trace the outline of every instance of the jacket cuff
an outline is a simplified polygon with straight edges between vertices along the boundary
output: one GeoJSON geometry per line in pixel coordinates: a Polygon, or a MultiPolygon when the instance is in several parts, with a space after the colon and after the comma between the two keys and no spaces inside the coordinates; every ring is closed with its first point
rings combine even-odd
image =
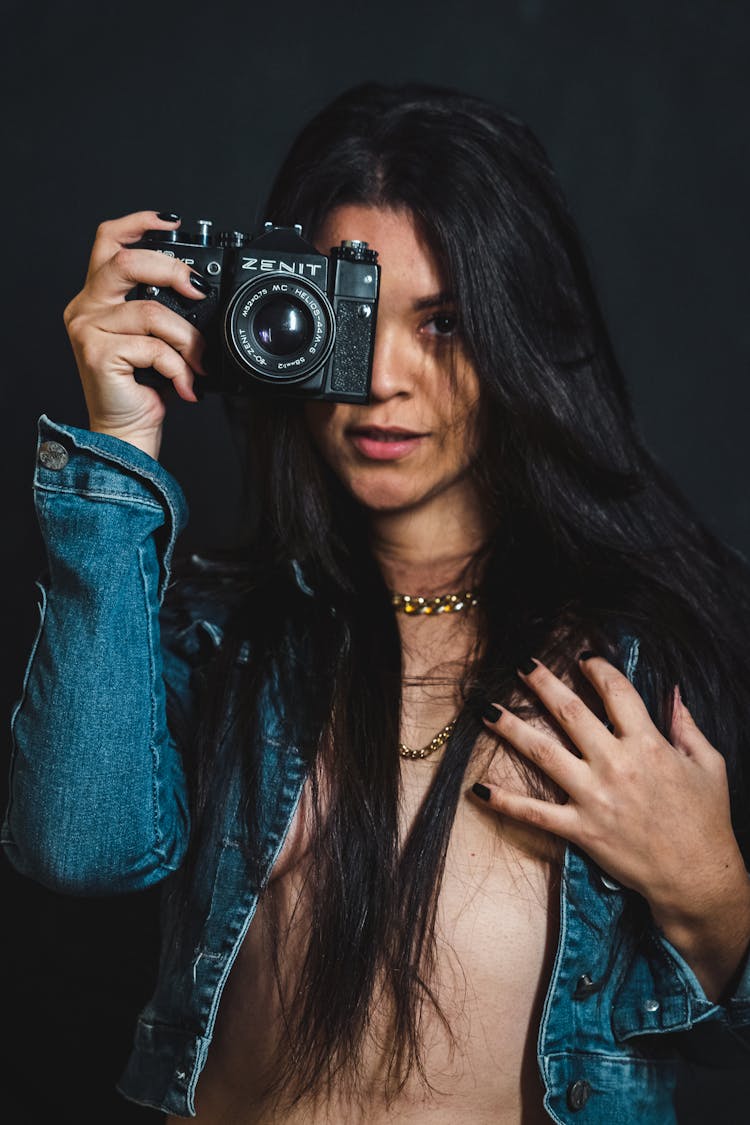
{"type": "Polygon", "coordinates": [[[717,1017],[730,1026],[739,1027],[750,1025],[750,955],[746,954],[737,982],[731,995],[720,1004],[710,1001],[696,975],[688,963],[668,940],[660,933],[658,939],[668,952],[670,957],[677,965],[697,1008],[701,1013],[700,1019],[717,1017]]]}
{"type": "Polygon", "coordinates": [[[43,413],[38,420],[38,436],[34,487],[45,491],[73,493],[86,498],[125,502],[157,503],[164,512],[163,564],[159,595],[163,596],[176,540],[188,521],[188,506],[183,492],[178,482],[160,463],[138,448],[119,438],[55,422],[43,413]]]}

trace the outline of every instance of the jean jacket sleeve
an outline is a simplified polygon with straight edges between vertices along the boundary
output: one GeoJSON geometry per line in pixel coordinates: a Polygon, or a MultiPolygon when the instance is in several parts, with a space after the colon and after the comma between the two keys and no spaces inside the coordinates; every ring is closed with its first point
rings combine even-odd
{"type": "Polygon", "coordinates": [[[746,956],[729,995],[719,1004],[708,999],[701,984],[690,966],[676,949],[652,926],[644,935],[644,955],[632,962],[616,1000],[613,1022],[616,1038],[623,1041],[657,1033],[672,1033],[672,1045],[684,1058],[705,1066],[746,1069],[750,1060],[750,959],[746,956]]]}
{"type": "Polygon", "coordinates": [[[177,482],[157,461],[117,438],[57,424],[41,416],[34,486],[36,510],[47,553],[47,571],[40,584],[40,622],[19,699],[13,713],[9,803],[1,835],[6,854],[15,869],[57,891],[79,894],[107,894],[141,889],[157,882],[179,866],[187,844],[188,822],[185,780],[179,754],[168,729],[159,618],[176,538],[187,517],[185,500],[177,482]]]}
{"type": "MultiPolygon", "coordinates": [[[[747,1068],[750,1063],[750,957],[746,954],[731,991],[722,1004],[711,1005],[705,997],[701,986],[688,966],[683,962],[683,971],[691,983],[695,996],[702,996],[705,1001],[707,1018],[696,1022],[690,1035],[679,1037],[677,1044],[684,1057],[704,1065],[722,1068],[747,1068]]],[[[665,939],[661,940],[676,960],[680,955],[665,939]]]]}

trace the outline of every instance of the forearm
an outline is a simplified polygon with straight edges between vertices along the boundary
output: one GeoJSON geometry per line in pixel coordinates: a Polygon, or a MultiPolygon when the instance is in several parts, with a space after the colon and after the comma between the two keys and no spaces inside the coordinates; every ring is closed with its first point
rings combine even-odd
{"type": "MultiPolygon", "coordinates": [[[[14,746],[11,773],[11,796],[3,838],[9,859],[19,870],[55,888],[80,893],[107,893],[147,886],[178,864],[186,838],[184,778],[167,729],[159,644],[158,604],[168,571],[168,546],[173,540],[169,513],[159,499],[160,474],[150,482],[97,458],[61,434],[59,443],[69,454],[62,468],[46,471],[42,463],[36,479],[37,511],[48,554],[49,574],[43,594],[41,624],[20,700],[13,717],[14,746]]],[[[128,459],[129,451],[110,441],[109,451],[128,459]]]]}

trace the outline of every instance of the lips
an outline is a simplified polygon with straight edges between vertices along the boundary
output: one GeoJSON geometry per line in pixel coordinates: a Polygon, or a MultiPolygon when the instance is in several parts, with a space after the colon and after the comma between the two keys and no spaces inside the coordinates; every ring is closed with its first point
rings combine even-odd
{"type": "Polygon", "coordinates": [[[400,441],[424,436],[424,434],[401,427],[361,426],[359,427],[353,427],[348,431],[352,435],[360,435],[374,440],[383,441],[400,441]]]}
{"type": "Polygon", "coordinates": [[[347,432],[355,447],[366,459],[379,461],[400,460],[416,449],[427,434],[409,430],[402,427],[366,426],[352,427],[347,432]]]}

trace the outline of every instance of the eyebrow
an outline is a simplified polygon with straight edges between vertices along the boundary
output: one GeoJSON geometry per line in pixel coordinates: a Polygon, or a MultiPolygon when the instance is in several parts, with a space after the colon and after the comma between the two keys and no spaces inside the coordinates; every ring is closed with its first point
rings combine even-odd
{"type": "Polygon", "coordinates": [[[454,303],[454,298],[453,294],[447,291],[442,291],[431,295],[416,299],[413,303],[413,311],[420,311],[441,305],[454,303]]]}

